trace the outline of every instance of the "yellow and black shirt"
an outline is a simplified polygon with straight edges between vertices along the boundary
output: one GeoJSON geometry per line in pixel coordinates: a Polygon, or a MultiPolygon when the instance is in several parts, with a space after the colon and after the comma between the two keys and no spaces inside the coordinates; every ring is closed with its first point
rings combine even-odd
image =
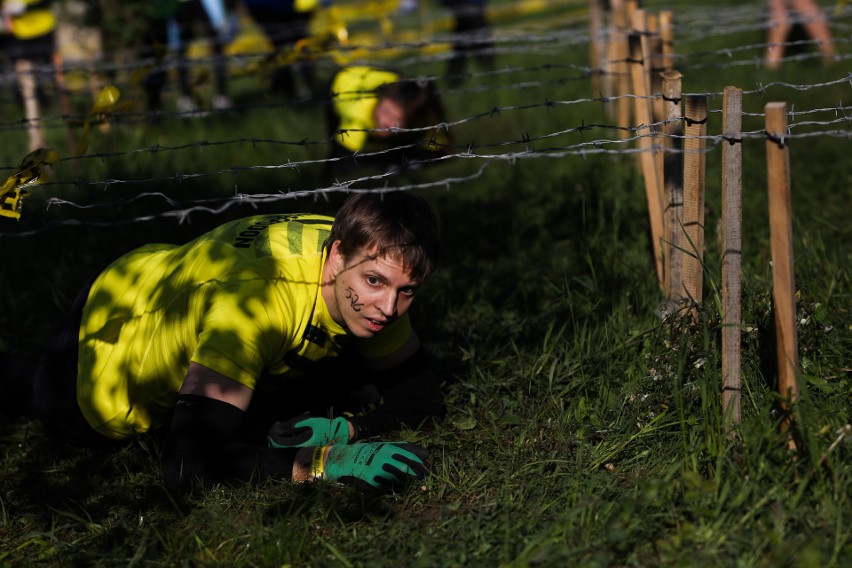
{"type": "Polygon", "coordinates": [[[18,40],[29,40],[47,35],[56,29],[56,18],[50,7],[52,0],[19,0],[12,2],[1,0],[0,4],[3,8],[4,18],[8,18],[6,25],[10,27],[11,34],[18,40]],[[13,4],[18,5],[22,8],[20,11],[7,9],[13,4]]]}

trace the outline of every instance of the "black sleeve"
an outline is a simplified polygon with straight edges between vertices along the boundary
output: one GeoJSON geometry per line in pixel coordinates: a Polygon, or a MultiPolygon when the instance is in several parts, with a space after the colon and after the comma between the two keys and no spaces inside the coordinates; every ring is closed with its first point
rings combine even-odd
{"type": "Polygon", "coordinates": [[[434,370],[427,352],[422,348],[411,357],[400,365],[379,374],[373,381],[382,396],[382,403],[374,409],[362,415],[349,418],[356,430],[356,439],[385,434],[403,427],[416,428],[425,420],[432,416],[444,416],[445,408],[438,375],[434,370]]]}
{"type": "Polygon", "coordinates": [[[162,467],[166,488],[176,494],[187,492],[196,482],[218,482],[231,484],[272,478],[291,479],[296,449],[278,449],[241,443],[237,439],[244,412],[238,408],[225,402],[198,395],[181,395],[178,400],[165,444],[162,467]]]}
{"type": "Polygon", "coordinates": [[[26,5],[26,11],[31,11],[39,9],[51,9],[54,0],[39,0],[35,2],[31,2],[26,5]]]}

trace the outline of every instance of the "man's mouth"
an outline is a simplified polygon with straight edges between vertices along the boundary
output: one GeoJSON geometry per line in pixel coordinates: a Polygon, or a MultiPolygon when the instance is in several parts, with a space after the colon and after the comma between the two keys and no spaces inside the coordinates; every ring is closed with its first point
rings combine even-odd
{"type": "Polygon", "coordinates": [[[365,318],[367,322],[368,327],[373,331],[379,331],[384,328],[387,324],[387,320],[380,320],[369,318],[365,318]]]}

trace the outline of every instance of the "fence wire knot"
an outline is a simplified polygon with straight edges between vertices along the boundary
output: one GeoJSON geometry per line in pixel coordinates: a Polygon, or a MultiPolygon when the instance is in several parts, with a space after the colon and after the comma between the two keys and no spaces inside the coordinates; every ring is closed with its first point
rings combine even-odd
{"type": "Polygon", "coordinates": [[[707,122],[707,116],[706,116],[702,119],[698,120],[690,118],[690,117],[685,116],[683,117],[688,127],[689,126],[706,124],[707,122]]]}
{"type": "Polygon", "coordinates": [[[787,137],[781,133],[781,135],[772,133],[765,131],[767,140],[771,141],[777,144],[779,148],[784,149],[786,145],[786,141],[787,137]]]}

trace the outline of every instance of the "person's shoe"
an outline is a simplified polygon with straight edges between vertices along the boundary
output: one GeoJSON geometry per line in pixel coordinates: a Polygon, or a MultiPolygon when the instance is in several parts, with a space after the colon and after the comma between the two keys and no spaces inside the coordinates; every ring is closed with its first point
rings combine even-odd
{"type": "Polygon", "coordinates": [[[193,99],[189,96],[183,95],[178,98],[177,103],[177,108],[179,112],[184,113],[191,113],[196,111],[197,107],[193,99]]]}
{"type": "Polygon", "coordinates": [[[227,110],[233,107],[233,103],[230,98],[226,95],[222,94],[218,94],[213,98],[212,105],[213,110],[227,110]]]}
{"type": "Polygon", "coordinates": [[[213,99],[213,110],[227,110],[234,107],[234,103],[228,95],[216,95],[213,99]]]}

